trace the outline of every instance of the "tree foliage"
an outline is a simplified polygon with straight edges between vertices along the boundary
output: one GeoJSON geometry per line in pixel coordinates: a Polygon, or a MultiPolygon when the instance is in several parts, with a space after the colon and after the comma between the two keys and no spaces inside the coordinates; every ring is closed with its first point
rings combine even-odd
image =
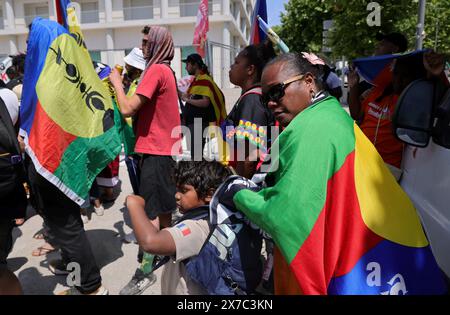
{"type": "MultiPolygon", "coordinates": [[[[280,35],[290,48],[294,51],[310,51],[321,52],[323,44],[323,21],[332,19],[334,24],[328,44],[332,50],[331,58],[335,59],[344,56],[351,59],[356,57],[371,55],[376,43],[375,37],[377,33],[401,32],[407,37],[409,44],[409,49],[414,49],[416,39],[415,35],[418,18],[418,0],[376,0],[381,6],[381,26],[368,26],[367,17],[372,11],[367,11],[367,6],[372,0],[320,0],[316,1],[304,0],[290,0],[286,7],[286,13],[282,15],[282,23],[280,31],[280,35]]],[[[450,25],[447,21],[450,16],[450,1],[434,0],[427,0],[424,47],[429,48],[436,48],[441,52],[450,52],[450,25]]]]}

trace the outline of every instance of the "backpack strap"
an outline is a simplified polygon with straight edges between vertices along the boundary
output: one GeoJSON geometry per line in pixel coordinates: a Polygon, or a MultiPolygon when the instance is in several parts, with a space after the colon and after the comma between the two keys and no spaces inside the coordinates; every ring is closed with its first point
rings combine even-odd
{"type": "Polygon", "coordinates": [[[252,94],[260,95],[260,96],[262,95],[262,91],[261,87],[257,86],[259,87],[255,87],[247,91],[239,97],[237,104],[238,103],[246,96],[252,94]]]}
{"type": "MultiPolygon", "coordinates": [[[[5,127],[9,134],[8,140],[9,139],[16,139],[16,135],[15,130],[13,125],[6,105],[1,97],[0,98],[0,119],[3,120],[5,127]]],[[[15,155],[20,155],[20,150],[19,145],[17,141],[11,140],[13,141],[9,141],[11,146],[15,149],[15,152],[11,155],[17,154],[15,155]]]]}

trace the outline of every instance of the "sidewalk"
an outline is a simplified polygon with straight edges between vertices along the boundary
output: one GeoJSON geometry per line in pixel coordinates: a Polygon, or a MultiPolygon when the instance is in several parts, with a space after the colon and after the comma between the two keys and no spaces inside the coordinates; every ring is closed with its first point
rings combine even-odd
{"type": "MultiPolygon", "coordinates": [[[[137,259],[138,246],[134,244],[126,244],[121,241],[124,234],[131,232],[130,222],[123,204],[127,195],[132,193],[126,168],[121,155],[120,174],[121,192],[114,204],[105,205],[105,216],[98,217],[95,213],[91,214],[91,221],[85,225],[86,231],[103,278],[103,284],[109,291],[111,295],[117,295],[121,289],[131,278],[138,266],[137,259]]],[[[46,256],[34,257],[31,254],[33,250],[44,244],[43,240],[33,240],[33,235],[42,228],[42,217],[35,215],[25,222],[23,226],[15,229],[13,234],[15,241],[13,249],[8,259],[8,266],[18,277],[22,285],[25,294],[51,295],[67,288],[66,283],[66,276],[55,276],[47,269],[48,261],[59,257],[59,253],[55,252],[46,256]]],[[[155,272],[158,278],[156,282],[143,293],[146,295],[160,295],[160,279],[161,269],[155,272]]]]}

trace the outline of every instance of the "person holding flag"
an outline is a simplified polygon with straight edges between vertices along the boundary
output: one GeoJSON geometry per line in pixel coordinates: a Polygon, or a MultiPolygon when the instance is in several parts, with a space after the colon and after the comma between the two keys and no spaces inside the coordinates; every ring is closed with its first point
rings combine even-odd
{"type": "Polygon", "coordinates": [[[79,209],[89,198],[89,190],[98,173],[119,154],[121,147],[120,135],[115,124],[113,105],[107,89],[98,77],[89,58],[85,57],[84,50],[65,28],[53,21],[37,18],[32,23],[28,41],[21,112],[21,126],[20,135],[24,138],[25,148],[29,157],[28,170],[31,188],[36,200],[36,206],[46,219],[46,223],[60,248],[62,259],[49,261],[49,269],[56,274],[69,274],[68,267],[71,262],[79,266],[80,275],[69,289],[60,293],[66,295],[105,295],[109,292],[103,287],[100,272],[85,232],[79,209]]]}
{"type": "MultiPolygon", "coordinates": [[[[141,171],[139,194],[145,201],[145,211],[149,220],[153,221],[155,225],[164,228],[171,226],[171,212],[176,209],[176,202],[175,198],[176,188],[171,175],[175,164],[174,157],[181,153],[181,136],[172,136],[172,132],[180,129],[179,101],[175,76],[170,64],[174,56],[174,46],[172,36],[166,28],[157,26],[145,26],[143,30],[142,47],[143,55],[146,61],[146,68],[134,95],[128,98],[123,87],[121,74],[115,68],[110,75],[110,80],[116,93],[121,114],[125,117],[137,117],[135,152],[142,154],[141,171]]],[[[152,272],[153,260],[154,256],[140,252],[139,259],[142,263],[131,280],[121,291],[120,295],[134,295],[142,293],[145,289],[156,281],[156,277],[152,272]]]]}

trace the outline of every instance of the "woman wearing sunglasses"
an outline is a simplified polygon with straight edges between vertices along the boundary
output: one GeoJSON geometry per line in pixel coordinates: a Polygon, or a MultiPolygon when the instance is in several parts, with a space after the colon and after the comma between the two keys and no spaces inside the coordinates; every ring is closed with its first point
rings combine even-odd
{"type": "Polygon", "coordinates": [[[242,89],[241,95],[237,102],[227,117],[224,126],[224,134],[230,149],[230,154],[231,158],[230,165],[234,167],[239,175],[249,178],[253,176],[256,170],[259,158],[266,153],[270,145],[270,127],[274,125],[275,121],[272,114],[269,109],[262,104],[261,77],[264,66],[275,57],[275,53],[271,43],[268,41],[258,45],[251,45],[242,50],[237,56],[229,72],[230,81],[242,89]]]}
{"type": "Polygon", "coordinates": [[[445,292],[445,284],[422,228],[416,211],[412,203],[393,177],[375,148],[335,98],[322,92],[322,61],[312,54],[284,54],[269,63],[263,71],[262,80],[263,101],[271,110],[284,129],[272,146],[272,167],[266,178],[267,187],[258,192],[244,189],[234,194],[233,199],[235,205],[254,223],[271,235],[277,247],[274,256],[274,272],[275,294],[341,295],[346,294],[441,294],[445,292]]]}

